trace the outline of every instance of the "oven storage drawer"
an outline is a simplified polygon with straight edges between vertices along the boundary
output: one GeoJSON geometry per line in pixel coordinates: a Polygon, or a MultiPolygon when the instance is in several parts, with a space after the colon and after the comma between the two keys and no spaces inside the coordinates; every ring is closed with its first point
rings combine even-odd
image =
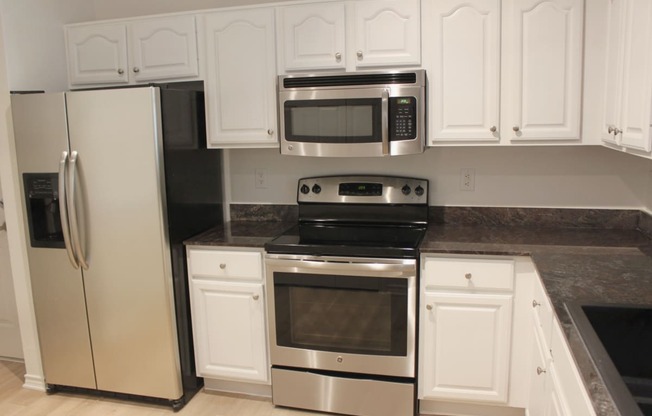
{"type": "Polygon", "coordinates": [[[226,251],[211,249],[200,249],[194,248],[188,251],[188,265],[191,275],[195,278],[209,278],[241,280],[261,281],[262,259],[262,254],[258,252],[226,251]]]}
{"type": "Polygon", "coordinates": [[[466,257],[462,258],[450,257],[429,257],[425,259],[423,267],[425,272],[422,279],[425,285],[432,288],[493,290],[502,291],[512,291],[514,283],[514,261],[510,259],[494,259],[466,257]]]}
{"type": "Polygon", "coordinates": [[[274,387],[273,405],[294,407],[341,414],[385,416],[410,415],[415,414],[415,395],[413,383],[407,383],[380,381],[371,379],[349,378],[320,374],[299,370],[292,370],[272,368],[272,383],[274,387]]]}

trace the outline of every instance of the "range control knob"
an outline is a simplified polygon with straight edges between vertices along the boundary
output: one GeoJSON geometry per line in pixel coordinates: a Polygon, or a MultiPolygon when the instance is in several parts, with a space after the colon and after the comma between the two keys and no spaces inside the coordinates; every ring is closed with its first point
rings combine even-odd
{"type": "Polygon", "coordinates": [[[303,194],[308,194],[310,190],[310,188],[306,185],[305,184],[301,186],[300,191],[303,194]]]}
{"type": "Polygon", "coordinates": [[[313,184],[312,190],[315,194],[319,194],[321,192],[321,188],[320,185],[316,184],[314,186],[313,184]]]}
{"type": "Polygon", "coordinates": [[[408,185],[404,185],[401,190],[404,195],[409,195],[411,193],[411,189],[408,185]]]}
{"type": "Polygon", "coordinates": [[[423,195],[425,191],[423,187],[419,186],[418,185],[416,189],[415,187],[415,193],[417,196],[421,196],[423,195]]]}

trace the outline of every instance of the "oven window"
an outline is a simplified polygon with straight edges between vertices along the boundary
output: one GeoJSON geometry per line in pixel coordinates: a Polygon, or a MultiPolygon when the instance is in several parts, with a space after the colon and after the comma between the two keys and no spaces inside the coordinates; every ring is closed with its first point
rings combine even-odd
{"type": "Polygon", "coordinates": [[[364,143],[381,142],[381,99],[334,99],[332,100],[298,100],[286,101],[284,110],[285,124],[285,137],[287,141],[321,143],[364,143]]]}
{"type": "Polygon", "coordinates": [[[274,274],[275,313],[277,345],[282,346],[315,350],[374,355],[405,356],[407,349],[407,279],[399,279],[294,273],[278,273],[274,274]]]}

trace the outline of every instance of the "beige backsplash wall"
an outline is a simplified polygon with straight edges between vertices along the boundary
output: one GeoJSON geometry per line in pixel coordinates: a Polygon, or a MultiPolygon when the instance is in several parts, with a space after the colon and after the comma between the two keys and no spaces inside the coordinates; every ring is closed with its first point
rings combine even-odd
{"type": "Polygon", "coordinates": [[[229,151],[231,203],[268,203],[291,204],[296,203],[296,183],[299,178],[309,176],[347,174],[388,174],[429,178],[431,189],[430,205],[466,206],[553,207],[584,208],[628,208],[652,210],[652,198],[650,188],[652,160],[623,154],[601,147],[456,147],[432,148],[420,155],[385,158],[317,158],[281,156],[277,149],[229,151]],[[475,169],[475,191],[460,191],[460,171],[463,167],[475,169]],[[263,169],[267,177],[267,189],[255,188],[254,175],[256,169],[263,169]]]}

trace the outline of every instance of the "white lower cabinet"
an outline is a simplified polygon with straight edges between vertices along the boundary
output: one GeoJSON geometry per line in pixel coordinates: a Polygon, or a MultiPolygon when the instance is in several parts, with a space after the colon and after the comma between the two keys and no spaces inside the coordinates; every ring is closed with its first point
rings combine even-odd
{"type": "Polygon", "coordinates": [[[268,363],[262,257],[261,251],[235,251],[201,247],[189,247],[188,252],[188,261],[190,285],[190,295],[197,375],[203,377],[244,382],[269,383],[269,368],[268,363]]]}
{"type": "Polygon", "coordinates": [[[421,280],[419,399],[443,399],[506,403],[509,379],[512,313],[513,264],[510,260],[476,259],[425,257],[421,280]]]}

